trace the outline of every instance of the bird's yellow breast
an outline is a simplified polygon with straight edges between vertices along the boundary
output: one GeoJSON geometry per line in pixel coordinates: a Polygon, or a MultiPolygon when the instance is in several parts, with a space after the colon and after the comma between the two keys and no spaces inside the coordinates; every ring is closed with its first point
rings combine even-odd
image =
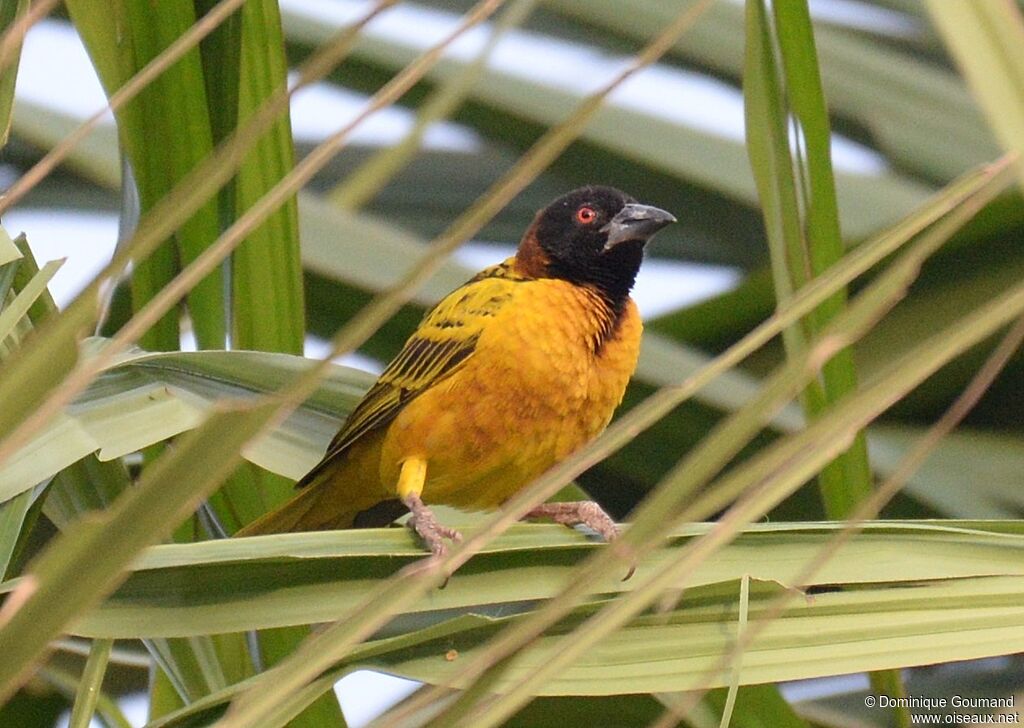
{"type": "Polygon", "coordinates": [[[508,285],[512,297],[482,328],[473,354],[451,375],[409,402],[387,427],[370,457],[379,459],[380,486],[385,490],[394,488],[402,460],[416,456],[428,461],[423,500],[469,508],[494,508],[529,481],[600,433],[607,426],[636,366],[642,325],[634,303],[630,299],[616,317],[593,290],[551,278],[508,285]]]}

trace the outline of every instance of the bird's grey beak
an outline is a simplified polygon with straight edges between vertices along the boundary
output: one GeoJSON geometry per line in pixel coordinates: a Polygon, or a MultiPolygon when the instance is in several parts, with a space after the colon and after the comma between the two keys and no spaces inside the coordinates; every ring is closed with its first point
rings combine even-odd
{"type": "Polygon", "coordinates": [[[627,204],[600,230],[607,233],[607,241],[602,252],[606,252],[620,243],[627,241],[638,241],[645,242],[661,229],[671,223],[676,222],[676,218],[666,211],[656,207],[640,204],[627,204]]]}

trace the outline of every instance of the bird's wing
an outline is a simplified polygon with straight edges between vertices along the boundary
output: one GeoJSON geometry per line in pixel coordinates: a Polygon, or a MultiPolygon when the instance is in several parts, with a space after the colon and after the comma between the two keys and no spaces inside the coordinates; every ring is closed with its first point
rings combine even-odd
{"type": "Polygon", "coordinates": [[[515,273],[510,260],[483,271],[461,287],[451,293],[429,311],[398,354],[350,414],[343,426],[331,442],[322,461],[297,484],[302,486],[314,480],[325,466],[344,452],[361,437],[391,422],[412,399],[453,374],[473,353],[480,335],[488,323],[512,297],[516,285],[528,279],[515,273]]]}

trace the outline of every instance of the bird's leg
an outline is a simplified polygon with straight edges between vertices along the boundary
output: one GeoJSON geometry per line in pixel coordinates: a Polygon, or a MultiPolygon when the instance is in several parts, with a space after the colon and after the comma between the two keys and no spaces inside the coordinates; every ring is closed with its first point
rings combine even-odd
{"type": "Polygon", "coordinates": [[[426,473],[426,460],[416,457],[405,460],[402,465],[397,488],[400,499],[412,514],[408,524],[421,538],[437,558],[446,555],[447,549],[444,539],[449,539],[456,542],[463,540],[460,533],[439,523],[433,513],[424,503],[420,497],[423,489],[426,473]]]}
{"type": "Polygon", "coordinates": [[[575,502],[558,502],[541,504],[526,514],[525,518],[549,518],[557,523],[563,524],[571,527],[580,524],[586,525],[597,533],[607,542],[614,540],[619,534],[618,528],[612,519],[595,501],[577,501],[575,502]]]}

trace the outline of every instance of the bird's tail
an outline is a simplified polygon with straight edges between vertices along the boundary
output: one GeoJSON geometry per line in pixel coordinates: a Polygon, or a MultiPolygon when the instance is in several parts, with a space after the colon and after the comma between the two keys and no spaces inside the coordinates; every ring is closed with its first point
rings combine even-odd
{"type": "Polygon", "coordinates": [[[247,525],[234,535],[239,536],[250,536],[277,533],[343,529],[351,528],[359,512],[365,509],[368,505],[352,503],[349,499],[341,498],[329,487],[318,487],[318,483],[312,483],[300,489],[293,498],[247,525]]]}

